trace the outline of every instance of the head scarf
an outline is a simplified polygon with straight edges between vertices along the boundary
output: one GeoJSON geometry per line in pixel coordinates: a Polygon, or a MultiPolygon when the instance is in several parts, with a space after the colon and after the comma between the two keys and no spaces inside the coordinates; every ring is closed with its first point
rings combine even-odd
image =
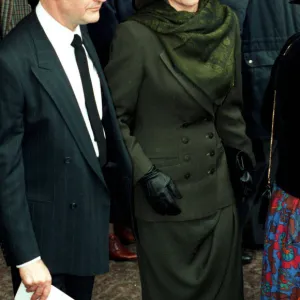
{"type": "Polygon", "coordinates": [[[235,56],[236,40],[239,35],[238,21],[236,16],[232,10],[226,6],[220,4],[219,0],[202,0],[197,12],[193,13],[184,11],[177,11],[164,0],[143,0],[141,7],[131,19],[143,24],[155,32],[159,38],[174,66],[194,84],[204,92],[212,99],[216,99],[221,97],[228,92],[234,82],[235,68],[235,56]],[[146,5],[144,1],[149,1],[146,5]]]}

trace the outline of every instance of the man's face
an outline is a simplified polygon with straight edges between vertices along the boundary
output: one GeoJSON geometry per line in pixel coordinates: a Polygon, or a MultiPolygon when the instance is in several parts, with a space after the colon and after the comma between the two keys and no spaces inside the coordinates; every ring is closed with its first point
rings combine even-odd
{"type": "Polygon", "coordinates": [[[106,0],[57,0],[57,6],[61,14],[65,20],[68,20],[68,23],[73,24],[74,26],[97,22],[101,16],[99,11],[102,5],[106,0]]]}

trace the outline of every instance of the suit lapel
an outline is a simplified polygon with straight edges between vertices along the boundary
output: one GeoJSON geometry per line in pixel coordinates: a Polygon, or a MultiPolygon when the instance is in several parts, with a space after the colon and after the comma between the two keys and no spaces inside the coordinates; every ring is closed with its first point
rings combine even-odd
{"type": "Polygon", "coordinates": [[[97,53],[89,36],[86,26],[81,26],[81,29],[83,40],[84,45],[93,63],[94,67],[95,67],[99,77],[101,85],[102,98],[103,118],[107,117],[108,110],[111,110],[109,98],[110,97],[109,92],[103,70],[102,70],[97,53]]]}
{"type": "Polygon", "coordinates": [[[95,67],[100,78],[101,83],[101,87],[104,83],[106,81],[102,79],[104,79],[102,67],[101,67],[97,53],[90,38],[86,28],[86,26],[81,26],[81,29],[83,41],[85,47],[93,63],[94,67],[95,67]]]}
{"type": "Polygon", "coordinates": [[[112,157],[112,161],[117,161],[122,160],[125,156],[129,165],[127,170],[131,175],[132,169],[131,161],[122,136],[117,118],[110,91],[103,71],[96,52],[92,42],[89,36],[87,31],[85,30],[85,26],[82,27],[82,33],[84,44],[89,55],[98,73],[100,79],[101,85],[102,96],[103,110],[103,125],[106,131],[107,140],[110,140],[114,148],[112,152],[116,153],[116,146],[120,151],[118,157],[112,157]]]}
{"type": "Polygon", "coordinates": [[[92,142],[91,140],[72,88],[63,68],[50,42],[44,32],[35,14],[32,14],[32,20],[33,24],[32,29],[32,35],[37,52],[38,66],[31,69],[33,73],[52,99],[65,122],[74,138],[80,150],[90,166],[100,178],[102,180],[104,180],[100,165],[94,151],[92,142]]]}
{"type": "Polygon", "coordinates": [[[163,62],[171,73],[178,81],[190,96],[198,103],[209,113],[212,115],[214,114],[213,109],[213,102],[198,88],[193,85],[193,83],[188,80],[185,76],[175,69],[171,61],[165,51],[163,51],[160,55],[160,57],[163,62]]]}

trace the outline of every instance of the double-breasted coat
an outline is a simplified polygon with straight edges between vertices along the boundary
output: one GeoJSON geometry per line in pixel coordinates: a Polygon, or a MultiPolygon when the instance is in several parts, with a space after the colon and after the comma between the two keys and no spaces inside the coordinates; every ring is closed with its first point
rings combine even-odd
{"type": "Polygon", "coordinates": [[[134,203],[137,228],[137,245],[141,278],[143,300],[195,300],[221,300],[226,299],[239,300],[243,298],[241,256],[239,227],[235,206],[235,201],[224,146],[242,150],[251,156],[251,143],[245,132],[245,123],[242,116],[242,105],[239,31],[237,30],[235,83],[224,96],[218,99],[211,99],[189,81],[186,76],[179,71],[169,58],[157,35],[147,27],[134,21],[127,21],[119,26],[112,48],[110,59],[105,71],[113,99],[122,134],[132,159],[134,176],[134,203]],[[172,178],[182,195],[182,199],[177,201],[182,211],[178,216],[163,216],[155,213],[148,203],[139,181],[150,169],[153,164],[172,178]]]}
{"type": "Polygon", "coordinates": [[[224,97],[212,100],[190,82],[172,63],[156,35],[145,26],[133,21],[128,21],[119,26],[115,40],[112,47],[111,59],[105,71],[111,91],[117,115],[123,136],[134,165],[135,195],[135,209],[136,217],[149,221],[179,221],[197,219],[204,217],[223,207],[233,204],[234,198],[229,176],[224,146],[232,147],[252,155],[251,142],[245,133],[245,124],[242,114],[242,98],[239,42],[236,47],[236,65],[235,84],[224,97]],[[151,167],[153,163],[174,180],[183,197],[177,201],[182,210],[181,215],[168,217],[156,214],[148,204],[141,188],[137,182],[151,167]]]}

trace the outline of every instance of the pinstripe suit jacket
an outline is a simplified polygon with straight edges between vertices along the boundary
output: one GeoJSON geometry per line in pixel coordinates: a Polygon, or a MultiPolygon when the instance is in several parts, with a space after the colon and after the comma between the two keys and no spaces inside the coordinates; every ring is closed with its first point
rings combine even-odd
{"type": "Polygon", "coordinates": [[[86,28],[82,26],[83,40],[86,48],[98,72],[101,81],[103,100],[103,122],[106,134],[109,162],[105,168],[101,169],[74,94],[57,56],[38,21],[36,14],[32,13],[22,21],[0,44],[0,218],[4,224],[6,240],[13,263],[20,264],[40,255],[52,273],[69,274],[85,276],[103,273],[108,270],[108,230],[110,206],[110,200],[115,203],[120,199],[121,211],[127,212],[131,189],[131,163],[121,135],[110,96],[101,67],[86,28]]]}

